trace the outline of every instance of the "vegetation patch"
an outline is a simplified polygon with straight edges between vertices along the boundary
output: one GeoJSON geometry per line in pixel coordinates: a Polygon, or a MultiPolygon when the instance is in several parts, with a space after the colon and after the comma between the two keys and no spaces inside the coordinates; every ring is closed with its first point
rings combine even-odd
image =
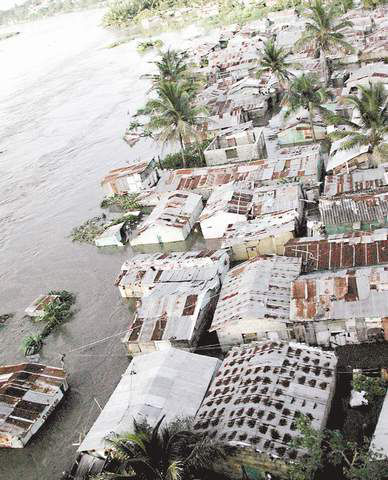
{"type": "Polygon", "coordinates": [[[4,314],[0,315],[0,329],[4,327],[6,322],[14,317],[14,313],[6,313],[8,314],[4,314]]]}
{"type": "Polygon", "coordinates": [[[101,204],[101,208],[105,208],[116,207],[121,211],[126,212],[136,210],[140,210],[142,207],[139,200],[139,196],[137,194],[119,195],[115,195],[104,199],[101,204]]]}
{"type": "Polygon", "coordinates": [[[206,165],[202,151],[209,145],[210,141],[211,140],[207,140],[197,145],[190,145],[183,150],[183,155],[186,162],[185,167],[183,164],[182,155],[182,151],[166,155],[163,160],[160,161],[161,167],[164,169],[173,169],[201,167],[205,167],[206,165]]]}
{"type": "Polygon", "coordinates": [[[40,334],[31,334],[25,337],[22,342],[21,349],[25,356],[38,353],[42,348],[44,339],[50,335],[55,330],[64,323],[71,319],[74,314],[72,307],[75,302],[75,295],[65,290],[58,291],[54,290],[48,293],[48,295],[53,295],[58,297],[44,307],[44,314],[41,318],[41,321],[45,324],[40,334]]]}
{"type": "Polygon", "coordinates": [[[158,49],[162,47],[163,46],[163,42],[161,40],[157,39],[155,40],[151,40],[140,42],[137,46],[137,51],[140,53],[144,53],[150,50],[154,49],[158,49]]]}

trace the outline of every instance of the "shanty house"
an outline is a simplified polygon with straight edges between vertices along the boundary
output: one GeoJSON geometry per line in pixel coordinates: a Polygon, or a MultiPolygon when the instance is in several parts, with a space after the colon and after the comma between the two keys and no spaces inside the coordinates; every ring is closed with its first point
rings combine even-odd
{"type": "Polygon", "coordinates": [[[306,273],[319,270],[333,270],[356,267],[388,264],[388,229],[381,229],[371,232],[354,232],[346,234],[331,235],[327,237],[314,237],[296,238],[289,241],[284,248],[284,255],[291,257],[298,257],[302,258],[302,271],[306,273]]]}
{"type": "Polygon", "coordinates": [[[292,210],[296,212],[296,218],[301,219],[303,212],[302,194],[300,185],[295,183],[282,186],[266,186],[254,189],[247,188],[246,182],[242,182],[241,186],[229,184],[219,187],[213,191],[200,217],[200,222],[203,235],[206,238],[222,238],[229,227],[235,224],[243,221],[255,219],[267,215],[272,215],[292,210]]]}
{"type": "Polygon", "coordinates": [[[0,447],[17,448],[23,448],[35,433],[39,430],[62,399],[68,388],[66,374],[63,369],[32,363],[25,363],[14,365],[0,366],[0,447]]]}
{"type": "Polygon", "coordinates": [[[297,339],[312,344],[331,346],[367,341],[369,335],[382,331],[382,321],[388,314],[387,292],[388,288],[388,268],[384,266],[371,266],[354,269],[340,270],[333,272],[321,272],[304,275],[293,281],[291,291],[291,304],[290,313],[297,339]]]}
{"type": "Polygon", "coordinates": [[[214,114],[209,117],[208,121],[207,130],[213,134],[218,133],[222,133],[223,130],[228,129],[238,128],[241,124],[245,124],[248,120],[248,114],[240,107],[234,107],[232,100],[227,100],[225,101],[219,102],[215,105],[215,109],[214,114]]]}
{"type": "Polygon", "coordinates": [[[57,295],[48,295],[42,294],[37,297],[25,310],[26,314],[31,317],[42,317],[45,313],[45,308],[52,303],[56,301],[60,297],[57,295]]]}
{"type": "Polygon", "coordinates": [[[254,128],[252,129],[246,129],[234,132],[224,135],[216,137],[204,151],[205,158],[207,166],[212,166],[231,163],[255,160],[263,156],[265,145],[263,129],[254,128]]]}
{"type": "Polygon", "coordinates": [[[375,192],[383,189],[388,186],[388,164],[382,164],[376,168],[355,170],[349,173],[338,175],[330,175],[325,177],[325,183],[323,195],[326,197],[334,197],[344,194],[366,192],[370,191],[375,192]]]}
{"type": "Polygon", "coordinates": [[[131,246],[150,244],[159,244],[171,242],[176,242],[185,240],[190,233],[194,225],[198,219],[203,207],[201,196],[196,194],[178,191],[167,193],[162,196],[159,204],[153,210],[149,216],[142,222],[137,231],[137,235],[130,242],[131,246]]]}
{"type": "Polygon", "coordinates": [[[185,348],[190,349],[196,346],[201,335],[207,326],[208,318],[213,311],[221,284],[220,279],[209,273],[207,279],[204,272],[202,281],[186,282],[163,283],[156,285],[151,294],[143,297],[127,334],[123,341],[127,344],[128,350],[131,355],[159,350],[169,347],[185,348]]]}
{"type": "Polygon", "coordinates": [[[246,260],[257,257],[259,255],[269,255],[273,254],[284,255],[284,246],[289,240],[294,238],[299,228],[298,214],[294,210],[290,210],[283,213],[265,215],[257,219],[233,224],[229,225],[223,237],[222,248],[228,248],[231,252],[231,260],[236,261],[246,260]]]}
{"type": "Polygon", "coordinates": [[[105,457],[110,447],[108,439],[112,435],[127,432],[134,433],[134,421],[141,422],[145,419],[152,428],[163,418],[166,425],[178,419],[194,416],[198,409],[205,395],[211,380],[219,364],[218,359],[171,348],[133,358],[129,366],[121,378],[119,383],[93,425],[79,447],[78,452],[87,452],[92,455],[105,457]]]}
{"type": "MultiPolygon", "coordinates": [[[[302,119],[303,120],[297,121],[297,120],[287,125],[278,132],[277,135],[278,142],[280,146],[310,143],[314,142],[314,136],[309,122],[302,119]]],[[[326,127],[323,123],[315,122],[313,124],[314,132],[316,140],[322,140],[326,138],[326,127]]]]}
{"type": "Polygon", "coordinates": [[[108,227],[102,234],[95,238],[95,245],[99,247],[110,246],[124,246],[127,236],[125,227],[126,223],[122,221],[122,223],[108,227]]]}
{"type": "Polygon", "coordinates": [[[321,198],[319,202],[319,208],[322,222],[328,235],[343,233],[359,230],[368,231],[377,229],[388,226],[388,191],[387,193],[365,194],[354,194],[331,199],[321,198]]]}
{"type": "Polygon", "coordinates": [[[136,193],[151,188],[157,184],[159,176],[154,159],[147,161],[143,161],[131,164],[127,166],[110,171],[108,175],[102,180],[101,185],[106,196],[112,196],[116,194],[121,194],[136,193]]]}
{"type": "Polygon", "coordinates": [[[329,157],[326,166],[326,172],[331,175],[345,174],[358,168],[367,167],[371,167],[371,156],[368,152],[368,146],[357,146],[348,150],[341,150],[340,147],[345,141],[341,139],[334,142],[332,144],[329,157]]]}
{"type": "Polygon", "coordinates": [[[292,441],[300,435],[295,422],[299,414],[309,418],[313,429],[320,430],[326,426],[331,404],[335,391],[337,358],[333,352],[329,352],[302,344],[278,341],[254,342],[254,343],[233,348],[225,357],[196,416],[195,430],[217,441],[223,442],[236,448],[219,466],[219,470],[229,478],[241,479],[241,464],[250,478],[259,478],[263,471],[275,474],[276,478],[287,477],[288,465],[296,459],[303,461],[303,456],[310,453],[305,449],[292,447],[292,441]]]}
{"type": "Polygon", "coordinates": [[[148,295],[154,291],[156,285],[160,284],[169,285],[173,284],[177,285],[187,282],[193,285],[200,283],[212,277],[219,278],[221,282],[229,269],[229,257],[225,250],[203,250],[201,251],[175,252],[167,254],[163,253],[143,254],[137,254],[132,257],[122,265],[121,271],[115,283],[118,287],[123,298],[142,297],[148,295]]]}
{"type": "Polygon", "coordinates": [[[235,267],[228,272],[223,283],[210,331],[216,331],[222,350],[227,351],[231,345],[236,345],[262,339],[268,339],[275,340],[292,338],[291,323],[289,317],[290,293],[291,282],[297,278],[301,269],[301,259],[278,256],[267,256],[254,258],[235,267]]]}

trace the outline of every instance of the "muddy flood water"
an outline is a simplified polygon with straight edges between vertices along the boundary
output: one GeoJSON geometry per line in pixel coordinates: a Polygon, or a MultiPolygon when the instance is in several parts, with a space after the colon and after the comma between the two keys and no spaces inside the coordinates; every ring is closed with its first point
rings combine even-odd
{"type": "MultiPolygon", "coordinates": [[[[22,33],[0,43],[0,308],[0,314],[13,312],[16,316],[0,329],[0,365],[24,361],[20,346],[22,338],[36,329],[31,321],[24,318],[24,310],[36,296],[51,289],[66,289],[77,294],[77,313],[73,319],[48,338],[41,355],[41,362],[59,366],[60,353],[67,353],[65,365],[70,375],[71,388],[64,402],[27,446],[20,450],[0,450],[0,480],[55,480],[72,465],[80,436],[87,432],[99,413],[99,405],[104,405],[129,363],[119,338],[128,326],[131,312],[121,300],[113,282],[123,262],[130,254],[129,250],[99,250],[93,246],[72,243],[68,236],[73,227],[100,213],[99,203],[103,199],[99,181],[110,169],[153,154],[157,147],[143,142],[130,149],[121,138],[130,118],[128,114],[143,105],[149,85],[138,77],[152,69],[150,62],[155,54],[137,55],[135,41],[113,49],[104,48],[117,38],[99,26],[103,12],[95,11],[69,14],[12,28],[22,33]],[[69,353],[75,348],[112,335],[109,340],[95,346],[69,353]]],[[[183,47],[185,41],[198,33],[193,30],[161,36],[166,45],[183,47]]]]}

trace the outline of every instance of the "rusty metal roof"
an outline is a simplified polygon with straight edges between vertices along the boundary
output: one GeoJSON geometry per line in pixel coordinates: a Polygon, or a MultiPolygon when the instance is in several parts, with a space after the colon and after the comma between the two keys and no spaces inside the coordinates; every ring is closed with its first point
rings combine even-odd
{"type": "Polygon", "coordinates": [[[341,175],[330,175],[325,177],[324,196],[329,197],[333,197],[338,195],[345,194],[371,191],[375,191],[387,186],[388,184],[388,164],[383,164],[377,168],[360,170],[356,170],[350,173],[341,175]]]}
{"type": "Polygon", "coordinates": [[[326,225],[333,225],[350,224],[358,222],[376,222],[374,221],[386,222],[388,214],[388,193],[378,193],[376,194],[356,194],[333,199],[321,198],[319,202],[319,209],[321,214],[322,222],[326,225]]]}
{"type": "Polygon", "coordinates": [[[347,319],[371,317],[379,318],[388,316],[387,290],[388,286],[388,267],[378,266],[374,267],[364,267],[356,269],[339,270],[334,272],[321,272],[304,275],[293,281],[291,291],[291,306],[290,313],[292,321],[303,321],[347,319]]]}
{"type": "Polygon", "coordinates": [[[128,165],[128,166],[111,170],[107,176],[105,176],[101,183],[102,184],[113,182],[117,180],[118,178],[132,175],[136,174],[141,173],[146,170],[148,166],[154,159],[146,161],[142,161],[128,165]]]}
{"type": "Polygon", "coordinates": [[[290,240],[285,246],[285,255],[292,257],[299,257],[303,259],[302,268],[303,272],[310,272],[318,270],[333,270],[346,268],[388,264],[388,229],[381,229],[373,232],[354,232],[347,234],[332,235],[325,238],[299,238],[290,240]]]}
{"type": "Polygon", "coordinates": [[[0,366],[0,447],[23,447],[35,431],[45,422],[46,418],[67,389],[66,374],[63,369],[32,363],[25,363],[14,365],[0,366]]]}

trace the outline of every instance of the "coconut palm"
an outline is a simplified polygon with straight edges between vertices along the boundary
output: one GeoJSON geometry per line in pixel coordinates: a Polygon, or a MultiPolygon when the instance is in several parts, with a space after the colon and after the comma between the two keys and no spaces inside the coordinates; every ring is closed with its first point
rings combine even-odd
{"type": "Polygon", "coordinates": [[[343,100],[354,107],[355,111],[355,121],[350,120],[343,116],[332,114],[327,115],[327,121],[332,124],[345,126],[347,130],[338,130],[330,134],[330,137],[335,140],[344,139],[340,149],[345,150],[351,149],[357,146],[369,146],[369,150],[376,165],[382,161],[388,161],[388,95],[382,83],[371,84],[370,82],[369,86],[358,86],[359,95],[349,95],[343,100]]]}
{"type": "Polygon", "coordinates": [[[211,468],[213,462],[225,457],[225,447],[211,441],[209,437],[195,432],[191,429],[183,428],[181,422],[162,427],[163,418],[152,429],[146,422],[140,423],[134,422],[134,433],[125,433],[112,437],[109,441],[111,445],[111,455],[119,465],[118,472],[103,474],[97,478],[101,480],[107,478],[111,479],[154,480],[188,480],[199,474],[206,469],[211,468]]]}
{"type": "Polygon", "coordinates": [[[291,113],[295,113],[301,109],[308,110],[310,127],[311,128],[314,142],[316,142],[316,138],[313,121],[316,111],[327,112],[322,106],[331,96],[329,92],[320,84],[315,76],[311,74],[302,74],[299,76],[294,78],[290,84],[283,101],[287,108],[285,116],[289,116],[291,113]]]}
{"type": "Polygon", "coordinates": [[[353,48],[349,43],[345,41],[343,33],[340,30],[353,25],[351,21],[338,19],[338,7],[333,3],[325,3],[321,0],[315,0],[309,7],[305,16],[307,20],[304,31],[301,38],[296,45],[297,48],[303,48],[310,45],[314,46],[315,54],[320,56],[321,63],[325,81],[328,82],[330,78],[327,55],[338,50],[342,52],[354,52],[353,48]]]}
{"type": "Polygon", "coordinates": [[[152,132],[155,139],[165,144],[175,144],[179,142],[181,148],[182,162],[184,167],[186,167],[186,161],[184,151],[185,145],[192,141],[198,142],[199,136],[198,126],[204,121],[205,109],[194,104],[194,94],[186,89],[185,83],[175,83],[162,81],[156,89],[157,98],[148,101],[143,113],[149,116],[149,120],[144,127],[152,132]]]}
{"type": "Polygon", "coordinates": [[[285,60],[289,56],[289,52],[286,52],[282,47],[277,47],[274,41],[271,39],[264,44],[264,49],[262,57],[259,63],[259,69],[257,73],[257,77],[260,78],[263,74],[268,72],[274,75],[277,79],[282,87],[284,87],[285,82],[290,81],[289,80],[292,75],[289,71],[289,67],[292,65],[285,60]]]}

